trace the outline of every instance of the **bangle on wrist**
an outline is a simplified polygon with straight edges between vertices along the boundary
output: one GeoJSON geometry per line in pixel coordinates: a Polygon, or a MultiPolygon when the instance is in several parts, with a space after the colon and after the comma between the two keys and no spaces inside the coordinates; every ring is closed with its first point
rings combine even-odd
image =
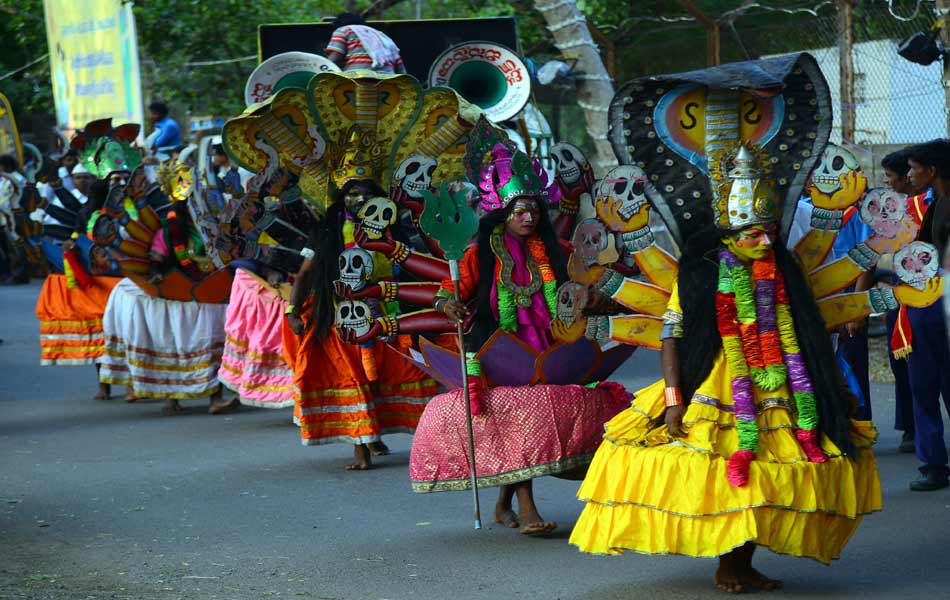
{"type": "Polygon", "coordinates": [[[435,311],[444,314],[444,307],[448,300],[448,299],[444,297],[439,296],[435,298],[433,303],[433,307],[435,311]]]}
{"type": "Polygon", "coordinates": [[[680,406],[684,405],[681,390],[677,387],[666,387],[664,390],[664,403],[667,408],[675,406],[680,406]]]}

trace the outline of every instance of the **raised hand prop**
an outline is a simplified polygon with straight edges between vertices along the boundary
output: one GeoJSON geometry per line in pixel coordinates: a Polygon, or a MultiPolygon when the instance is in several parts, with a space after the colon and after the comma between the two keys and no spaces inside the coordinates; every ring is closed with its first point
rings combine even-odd
{"type": "MultiPolygon", "coordinates": [[[[460,275],[459,260],[463,257],[468,241],[478,230],[478,220],[474,212],[466,201],[466,195],[461,191],[452,195],[444,185],[439,188],[438,198],[427,190],[423,192],[425,207],[420,219],[420,227],[426,235],[435,240],[442,249],[449,264],[455,300],[460,303],[460,275]]],[[[468,455],[475,513],[475,529],[481,529],[480,512],[474,446],[470,391],[468,377],[468,368],[464,340],[464,326],[462,321],[457,322],[457,333],[461,359],[463,397],[467,417],[468,455]]]]}

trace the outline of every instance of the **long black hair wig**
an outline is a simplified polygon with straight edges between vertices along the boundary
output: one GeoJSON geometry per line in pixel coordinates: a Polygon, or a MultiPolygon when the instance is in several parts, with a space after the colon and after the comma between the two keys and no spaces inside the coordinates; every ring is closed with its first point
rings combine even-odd
{"type": "MultiPolygon", "coordinates": [[[[845,453],[851,453],[853,447],[849,433],[851,415],[856,404],[839,370],[829,336],[816,302],[796,257],[787,250],[780,237],[773,245],[776,265],[785,279],[797,339],[805,365],[812,380],[818,410],[820,430],[845,453]]],[[[678,285],[683,317],[683,337],[678,345],[682,394],[689,400],[711,371],[718,352],[722,349],[722,340],[718,330],[715,300],[718,278],[718,252],[722,238],[732,233],[711,226],[692,235],[686,242],[680,263],[678,285]]]]}
{"type": "MultiPolygon", "coordinates": [[[[495,283],[495,265],[496,258],[491,247],[491,236],[497,226],[505,223],[512,212],[518,198],[514,198],[505,208],[488,213],[481,219],[476,241],[478,257],[478,278],[476,304],[476,312],[470,333],[466,338],[466,351],[477,351],[499,327],[491,305],[491,291],[495,283]]],[[[547,254],[559,285],[568,280],[567,263],[564,251],[558,239],[547,212],[545,202],[539,199],[531,198],[537,202],[540,212],[537,234],[544,243],[547,254]]]]}
{"type": "Polygon", "coordinates": [[[315,253],[312,263],[311,282],[313,300],[312,313],[307,326],[315,328],[315,335],[319,338],[326,336],[334,325],[335,314],[334,297],[334,283],[339,277],[339,258],[345,249],[343,230],[347,218],[343,198],[354,186],[359,185],[365,188],[365,198],[388,196],[373,180],[350,180],[335,195],[334,201],[323,218],[316,221],[310,235],[309,246],[315,253]]]}

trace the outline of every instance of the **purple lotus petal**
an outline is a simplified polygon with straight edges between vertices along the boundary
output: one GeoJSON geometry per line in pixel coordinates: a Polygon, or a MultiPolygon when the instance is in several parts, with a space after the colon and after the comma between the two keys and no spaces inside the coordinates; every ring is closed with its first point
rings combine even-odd
{"type": "Polygon", "coordinates": [[[593,368],[597,355],[597,349],[594,344],[585,338],[581,338],[571,344],[554,346],[546,351],[540,356],[542,383],[557,385],[565,385],[581,383],[589,371],[593,368]]]}
{"type": "Polygon", "coordinates": [[[462,387],[462,375],[460,358],[457,353],[430,343],[423,344],[422,352],[428,362],[428,368],[426,372],[430,373],[439,381],[448,387],[453,388],[458,388],[462,387]]]}
{"type": "Polygon", "coordinates": [[[490,338],[479,352],[482,372],[492,386],[518,386],[529,385],[533,380],[537,355],[516,338],[507,332],[501,331],[490,338]]]}

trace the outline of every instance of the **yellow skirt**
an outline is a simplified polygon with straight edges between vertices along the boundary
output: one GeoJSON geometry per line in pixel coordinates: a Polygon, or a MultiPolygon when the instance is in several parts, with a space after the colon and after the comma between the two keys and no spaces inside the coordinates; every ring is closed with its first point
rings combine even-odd
{"type": "Polygon", "coordinates": [[[786,389],[767,394],[757,389],[759,436],[759,448],[746,486],[732,487],[727,480],[727,458],[738,449],[738,436],[726,365],[721,353],[710,375],[693,398],[684,417],[685,437],[672,438],[663,422],[665,384],[662,380],[638,392],[632,405],[605,425],[606,432],[577,496],[587,504],[569,539],[585,553],[620,554],[627,550],[652,554],[673,554],[700,557],[717,557],[751,541],[778,553],[812,558],[827,564],[838,557],[866,513],[881,510],[881,487],[875,459],[871,447],[877,434],[870,422],[852,421],[852,439],[856,448],[854,455],[845,457],[832,442],[822,435],[821,446],[830,459],[824,463],[810,463],[794,437],[795,407],[786,389]]]}

